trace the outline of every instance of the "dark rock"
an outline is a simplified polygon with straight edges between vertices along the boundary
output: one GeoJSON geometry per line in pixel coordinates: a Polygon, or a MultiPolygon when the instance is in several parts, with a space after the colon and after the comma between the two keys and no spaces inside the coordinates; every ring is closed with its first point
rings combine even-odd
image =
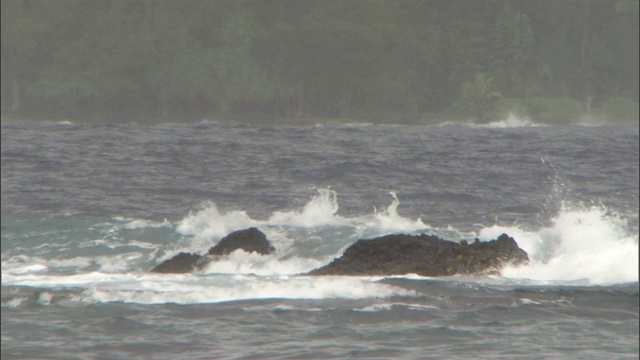
{"type": "Polygon", "coordinates": [[[234,232],[221,239],[219,243],[208,250],[208,255],[227,255],[236,250],[241,249],[246,252],[255,252],[262,255],[268,255],[275,251],[275,249],[263,233],[256,228],[251,228],[234,232]]]}
{"type": "Polygon", "coordinates": [[[248,228],[250,229],[241,230],[234,232],[226,236],[216,245],[210,248],[205,256],[202,255],[182,252],[170,259],[166,260],[159,265],[153,268],[150,272],[167,273],[185,273],[204,268],[209,263],[215,260],[221,256],[225,256],[236,250],[240,249],[246,252],[255,252],[262,255],[268,255],[275,251],[275,249],[263,233],[256,228],[248,228]]]}
{"type": "Polygon", "coordinates": [[[342,256],[333,260],[330,264],[312,271],[308,275],[399,275],[413,273],[424,276],[445,276],[457,274],[479,274],[496,273],[504,266],[509,263],[520,264],[528,262],[528,254],[518,247],[514,239],[503,233],[498,239],[487,242],[475,241],[471,244],[464,245],[459,243],[445,240],[429,235],[389,235],[373,239],[367,239],[359,240],[348,248],[342,256]]]}
{"type": "Polygon", "coordinates": [[[164,273],[184,273],[193,271],[196,267],[198,263],[202,258],[202,256],[197,254],[181,252],[170,259],[166,260],[157,266],[152,269],[151,272],[164,273]]]}

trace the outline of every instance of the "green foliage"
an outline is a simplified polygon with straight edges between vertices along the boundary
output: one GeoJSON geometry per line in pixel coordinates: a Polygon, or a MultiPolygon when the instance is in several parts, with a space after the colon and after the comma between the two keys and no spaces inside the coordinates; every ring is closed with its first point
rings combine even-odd
{"type": "Polygon", "coordinates": [[[640,106],[638,102],[624,97],[615,97],[609,99],[599,106],[596,111],[601,114],[607,119],[624,120],[637,122],[640,117],[640,106]]]}
{"type": "Polygon", "coordinates": [[[460,100],[456,103],[455,108],[459,111],[474,114],[478,121],[483,122],[487,120],[487,114],[493,110],[495,102],[502,97],[501,93],[496,90],[494,78],[484,73],[479,73],[471,80],[465,80],[460,87],[460,100]]]}
{"type": "Polygon", "coordinates": [[[462,83],[460,96],[462,101],[473,103],[486,103],[502,97],[502,96],[499,92],[495,90],[495,85],[494,78],[483,73],[477,73],[472,82],[470,79],[462,83]]]}
{"type": "Polygon", "coordinates": [[[533,33],[528,16],[526,14],[514,11],[510,2],[506,2],[506,4],[498,14],[493,31],[492,48],[491,59],[492,57],[491,67],[501,88],[506,90],[507,94],[520,96],[524,95],[525,79],[524,74],[532,53],[533,47],[533,33]]]}
{"type": "Polygon", "coordinates": [[[56,1],[2,0],[2,85],[2,113],[73,117],[134,115],[153,116],[260,113],[293,118],[308,117],[360,118],[383,121],[411,121],[446,109],[487,121],[508,106],[547,122],[578,116],[593,100],[601,112],[628,112],[631,108],[618,99],[622,97],[637,103],[639,95],[638,0],[604,0],[543,2],[476,0],[439,1],[345,0],[146,0],[56,1]]]}
{"type": "Polygon", "coordinates": [[[529,97],[524,99],[510,98],[503,98],[496,104],[495,111],[495,116],[504,116],[510,113],[529,118],[535,121],[552,124],[571,123],[579,120],[583,116],[582,105],[576,99],[557,97],[552,98],[546,97],[529,97]]]}

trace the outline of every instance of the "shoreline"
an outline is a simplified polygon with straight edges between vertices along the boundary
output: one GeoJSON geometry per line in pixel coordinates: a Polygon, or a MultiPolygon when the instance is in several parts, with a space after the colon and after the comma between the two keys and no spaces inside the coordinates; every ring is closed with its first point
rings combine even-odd
{"type": "Polygon", "coordinates": [[[472,116],[464,114],[451,114],[433,113],[424,115],[416,119],[395,120],[347,118],[313,117],[276,117],[269,115],[251,114],[253,115],[205,116],[197,117],[188,115],[178,121],[179,115],[173,117],[123,116],[106,117],[101,119],[85,118],[33,118],[21,116],[5,115],[0,116],[0,123],[24,122],[45,123],[49,122],[60,123],[68,122],[72,124],[93,125],[102,125],[132,123],[147,125],[172,124],[188,124],[195,125],[203,123],[231,123],[251,125],[298,126],[335,125],[343,124],[364,125],[402,125],[413,126],[451,124],[485,125],[497,122],[506,121],[510,116],[529,124],[556,126],[579,125],[592,125],[596,126],[609,125],[617,125],[640,126],[640,119],[611,119],[605,120],[604,116],[597,114],[584,115],[581,119],[559,119],[555,121],[538,120],[512,114],[507,115],[492,121],[479,122],[472,116]]]}

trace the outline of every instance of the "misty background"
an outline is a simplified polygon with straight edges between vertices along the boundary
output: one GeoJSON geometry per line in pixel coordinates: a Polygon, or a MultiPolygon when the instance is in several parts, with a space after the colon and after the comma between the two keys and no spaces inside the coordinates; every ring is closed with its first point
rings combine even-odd
{"type": "Polygon", "coordinates": [[[1,63],[2,116],[6,118],[112,121],[136,119],[251,119],[259,121],[319,119],[354,120],[405,123],[425,123],[456,119],[485,122],[513,113],[547,123],[568,123],[587,116],[599,117],[611,122],[638,122],[639,76],[638,0],[431,0],[249,0],[219,1],[184,0],[96,1],[66,0],[56,1],[2,0],[1,63]]]}

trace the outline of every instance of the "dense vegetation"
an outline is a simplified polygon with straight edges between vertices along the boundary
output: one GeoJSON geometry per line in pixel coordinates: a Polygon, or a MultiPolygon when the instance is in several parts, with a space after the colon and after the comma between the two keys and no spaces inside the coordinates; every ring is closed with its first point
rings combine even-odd
{"type": "Polygon", "coordinates": [[[230,116],[344,118],[392,121],[412,121],[437,118],[436,114],[466,114],[483,122],[503,111],[516,110],[529,116],[555,121],[598,110],[612,117],[637,119],[639,94],[638,1],[634,0],[305,0],[112,0],[102,1],[62,0],[58,1],[2,0],[2,113],[17,116],[86,118],[230,116]]]}

